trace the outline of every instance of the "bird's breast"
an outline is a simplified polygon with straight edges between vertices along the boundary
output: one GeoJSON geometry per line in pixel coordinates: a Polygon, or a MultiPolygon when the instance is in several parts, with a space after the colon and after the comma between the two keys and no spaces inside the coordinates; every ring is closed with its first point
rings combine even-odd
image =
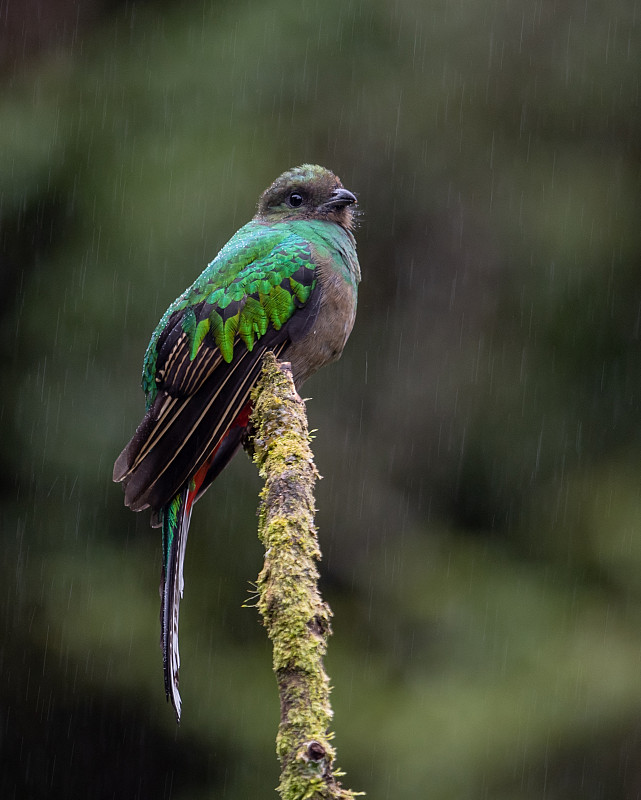
{"type": "Polygon", "coordinates": [[[346,281],[342,275],[332,267],[331,262],[321,262],[318,268],[321,294],[320,306],[315,321],[308,331],[299,341],[293,343],[282,357],[291,362],[293,375],[297,388],[321,367],[338,359],[352,330],[355,318],[357,297],[356,286],[346,281]]]}

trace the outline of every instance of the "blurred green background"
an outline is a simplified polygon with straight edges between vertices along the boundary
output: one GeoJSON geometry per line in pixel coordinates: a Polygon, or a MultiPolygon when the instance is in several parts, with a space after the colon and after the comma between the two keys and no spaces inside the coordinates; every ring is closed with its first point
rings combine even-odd
{"type": "Polygon", "coordinates": [[[270,798],[279,779],[273,744],[279,712],[268,643],[255,610],[243,607],[262,561],[255,516],[259,483],[253,465],[241,454],[200,503],[192,519],[181,620],[183,720],[178,730],[164,699],[158,638],[160,542],[147,517],[124,509],[121,489],[111,482],[112,463],[143,414],[140,367],[148,337],[165,309],[253,212],[259,194],[282,170],[308,160],[330,167],[359,198],[363,214],[357,234],[363,276],[356,327],[341,361],[305,386],[321,482],[317,494],[324,592],[336,615],[326,664],[333,683],[336,742],[347,785],[374,798],[453,800],[627,800],[641,795],[641,110],[641,7],[636,0],[394,0],[111,2],[107,0],[1,2],[0,103],[0,517],[2,521],[0,671],[0,797],[5,798],[270,798]]]}

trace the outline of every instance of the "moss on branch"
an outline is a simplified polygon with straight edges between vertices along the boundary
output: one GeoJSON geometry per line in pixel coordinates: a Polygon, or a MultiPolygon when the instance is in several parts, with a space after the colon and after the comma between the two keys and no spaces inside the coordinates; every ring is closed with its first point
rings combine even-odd
{"type": "Polygon", "coordinates": [[[282,800],[346,800],[356,795],[341,787],[336,778],[342,774],[334,767],[335,752],[329,727],[332,716],[329,679],[322,665],[331,626],[331,610],[319,595],[317,561],[321,556],[314,521],[314,486],[318,476],[310,447],[305,405],[295,389],[289,364],[278,362],[272,353],[266,353],[261,378],[253,396],[254,460],[264,481],[259,512],[259,536],[265,548],[265,561],[257,582],[259,610],[273,646],[273,664],[280,696],[281,716],[276,745],[281,767],[279,790],[282,800]]]}

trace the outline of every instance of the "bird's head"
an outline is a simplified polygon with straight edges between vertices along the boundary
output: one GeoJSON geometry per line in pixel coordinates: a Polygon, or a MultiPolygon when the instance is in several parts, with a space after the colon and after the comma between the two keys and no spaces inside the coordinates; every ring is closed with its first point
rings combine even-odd
{"type": "Polygon", "coordinates": [[[357,202],[356,197],[349,191],[344,188],[339,178],[330,171],[318,165],[305,164],[299,167],[289,170],[276,179],[261,196],[258,205],[257,218],[266,221],[305,220],[324,220],[334,222],[349,230],[353,227],[354,213],[351,207],[357,202]]]}

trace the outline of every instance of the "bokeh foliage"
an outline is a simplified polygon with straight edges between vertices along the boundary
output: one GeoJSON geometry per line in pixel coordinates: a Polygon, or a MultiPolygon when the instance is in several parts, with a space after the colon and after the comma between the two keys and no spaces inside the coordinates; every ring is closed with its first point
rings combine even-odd
{"type": "Polygon", "coordinates": [[[178,731],[162,696],[157,613],[160,546],[146,519],[125,510],[110,467],[143,412],[138,373],[148,336],[165,308],[253,211],[259,193],[281,170],[308,160],[333,168],[360,198],[359,251],[364,275],[356,327],[342,361],[306,385],[321,481],[318,498],[325,592],[336,613],[327,666],[333,681],[338,753],[352,786],[380,798],[628,798],[641,792],[641,518],[639,437],[641,377],[639,9],[633,0],[545,2],[470,0],[225,3],[197,0],[105,6],[52,46],[4,71],[0,92],[0,357],[3,371],[0,428],[3,611],[0,665],[1,797],[271,797],[278,778],[273,745],[278,713],[269,650],[255,612],[243,607],[262,560],[255,532],[258,479],[242,455],[197,507],[192,523],[181,625],[183,720],[178,731]]]}

